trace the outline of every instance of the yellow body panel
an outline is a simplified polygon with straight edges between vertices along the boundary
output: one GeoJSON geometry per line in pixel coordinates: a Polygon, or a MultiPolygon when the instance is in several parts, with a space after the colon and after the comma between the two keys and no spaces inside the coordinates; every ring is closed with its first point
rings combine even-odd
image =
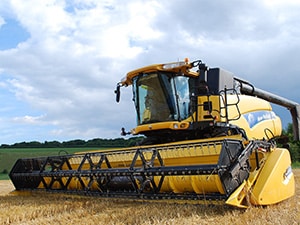
{"type": "Polygon", "coordinates": [[[291,167],[291,161],[289,152],[285,149],[278,148],[273,151],[269,155],[264,166],[261,171],[253,188],[251,196],[251,203],[255,205],[267,205],[277,203],[294,195],[295,191],[295,185],[294,176],[291,167]]]}
{"type": "Polygon", "coordinates": [[[214,96],[202,96],[198,97],[198,116],[197,121],[204,121],[208,120],[213,121],[211,120],[220,121],[220,97],[217,95],[214,96]],[[210,112],[206,106],[205,108],[205,103],[206,105],[209,101],[211,104],[211,110],[210,112]]]}
{"type": "MultiPolygon", "coordinates": [[[[241,95],[239,96],[240,102],[239,100],[238,106],[241,116],[239,119],[230,121],[230,123],[238,126],[244,129],[249,139],[269,139],[275,136],[280,136],[282,131],[282,126],[280,118],[273,113],[270,103],[266,101],[252,96],[241,95]],[[265,129],[268,128],[268,130],[265,129]]],[[[229,119],[238,118],[239,114],[237,108],[234,106],[230,106],[228,109],[229,119]]],[[[237,97],[234,95],[228,95],[228,102],[232,104],[237,101],[237,97]]]]}
{"type": "Polygon", "coordinates": [[[249,191],[249,187],[251,186],[247,184],[249,183],[245,180],[230,196],[226,201],[226,204],[234,206],[237,206],[241,208],[246,208],[249,206],[248,202],[245,202],[245,200],[249,191]]]}

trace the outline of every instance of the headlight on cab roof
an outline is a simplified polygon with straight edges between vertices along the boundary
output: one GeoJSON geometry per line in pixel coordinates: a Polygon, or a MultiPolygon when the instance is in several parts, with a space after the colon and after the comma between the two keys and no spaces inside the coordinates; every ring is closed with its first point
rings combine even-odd
{"type": "Polygon", "coordinates": [[[172,63],[163,64],[162,68],[166,70],[171,69],[172,69],[183,66],[188,64],[189,60],[190,59],[186,58],[185,61],[181,61],[172,63]]]}

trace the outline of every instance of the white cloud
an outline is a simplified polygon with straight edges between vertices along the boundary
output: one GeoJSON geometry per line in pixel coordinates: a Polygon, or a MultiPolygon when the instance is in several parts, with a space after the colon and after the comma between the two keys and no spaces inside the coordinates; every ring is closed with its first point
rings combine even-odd
{"type": "Polygon", "coordinates": [[[0,30],[2,25],[3,26],[5,24],[5,20],[3,19],[4,18],[0,16],[0,30]]]}
{"type": "Polygon", "coordinates": [[[38,116],[32,116],[26,115],[22,117],[17,117],[13,118],[13,121],[17,123],[34,124],[42,125],[40,124],[43,123],[43,118],[46,116],[42,115],[38,116]]]}

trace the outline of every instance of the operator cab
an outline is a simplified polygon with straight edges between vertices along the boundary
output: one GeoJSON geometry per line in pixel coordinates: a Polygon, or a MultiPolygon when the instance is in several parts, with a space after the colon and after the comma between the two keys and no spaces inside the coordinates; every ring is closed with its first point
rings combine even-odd
{"type": "Polygon", "coordinates": [[[189,77],[185,76],[177,76],[176,74],[169,72],[163,72],[158,71],[150,73],[143,73],[133,78],[133,98],[137,113],[137,125],[161,122],[172,121],[181,121],[188,118],[190,115],[190,90],[189,77]]]}

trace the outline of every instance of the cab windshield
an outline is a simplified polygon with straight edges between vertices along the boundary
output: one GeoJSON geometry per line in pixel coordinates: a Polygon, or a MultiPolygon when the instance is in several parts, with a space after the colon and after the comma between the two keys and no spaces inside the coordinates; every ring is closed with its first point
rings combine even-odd
{"type": "Polygon", "coordinates": [[[138,76],[133,79],[133,92],[134,100],[137,112],[137,119],[138,125],[150,123],[169,121],[180,121],[187,118],[189,115],[190,92],[189,91],[189,78],[184,76],[176,76],[172,73],[155,72],[155,73],[142,74],[138,76]]]}

